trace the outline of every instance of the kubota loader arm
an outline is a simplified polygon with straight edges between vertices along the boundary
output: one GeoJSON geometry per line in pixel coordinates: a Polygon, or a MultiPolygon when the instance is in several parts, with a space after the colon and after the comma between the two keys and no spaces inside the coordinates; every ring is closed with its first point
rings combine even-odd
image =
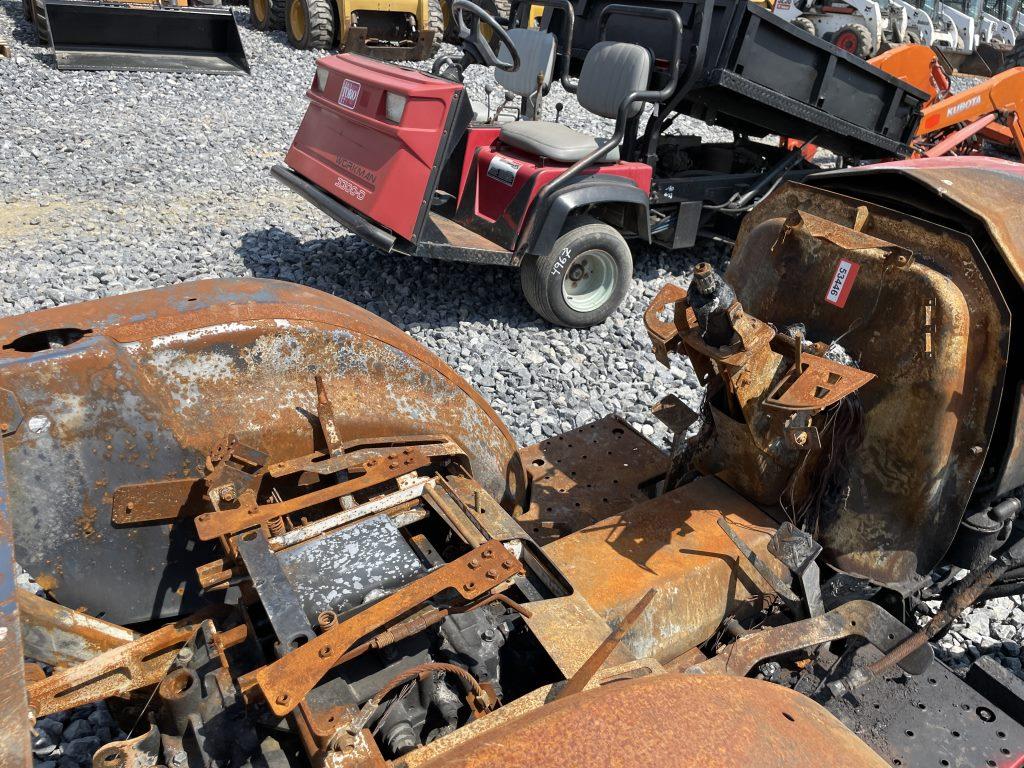
{"type": "Polygon", "coordinates": [[[926,157],[945,154],[976,134],[1002,145],[1014,148],[1024,161],[1024,124],[1022,124],[1021,111],[1024,107],[1024,67],[1017,67],[998,74],[969,89],[941,100],[924,108],[917,132],[919,138],[925,139],[960,125],[964,125],[923,152],[926,157]]]}

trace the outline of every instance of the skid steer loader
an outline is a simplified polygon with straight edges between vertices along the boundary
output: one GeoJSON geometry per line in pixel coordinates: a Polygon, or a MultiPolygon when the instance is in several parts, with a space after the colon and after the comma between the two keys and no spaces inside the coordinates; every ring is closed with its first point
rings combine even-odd
{"type": "MultiPolygon", "coordinates": [[[[442,41],[448,16],[447,3],[440,0],[250,0],[251,20],[260,30],[285,29],[290,45],[300,49],[339,48],[344,52],[357,53],[384,60],[397,61],[421,60],[434,54],[442,41]]],[[[507,16],[507,4],[501,0],[491,9],[498,15],[507,16]]]]}
{"type": "Polygon", "coordinates": [[[155,0],[133,0],[132,4],[91,0],[27,0],[24,13],[34,21],[41,44],[52,46],[58,70],[111,70],[156,71],[219,74],[249,74],[249,66],[233,14],[230,9],[219,7],[219,0],[173,0],[172,5],[155,0]]]}
{"type": "Polygon", "coordinates": [[[808,32],[831,42],[840,48],[863,58],[874,56],[890,43],[902,43],[908,40],[908,12],[902,4],[888,0],[845,0],[841,2],[821,2],[817,0],[777,0],[772,7],[773,12],[808,32]]]}

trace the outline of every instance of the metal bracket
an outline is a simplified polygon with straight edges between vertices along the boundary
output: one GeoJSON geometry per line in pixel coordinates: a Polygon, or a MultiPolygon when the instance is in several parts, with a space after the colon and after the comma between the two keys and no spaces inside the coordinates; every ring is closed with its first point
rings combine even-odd
{"type": "Polygon", "coordinates": [[[366,608],[348,620],[338,624],[275,662],[246,675],[240,681],[241,690],[258,689],[275,715],[284,717],[295,708],[358,640],[443,592],[454,589],[465,602],[482,596],[501,584],[525,572],[523,565],[499,542],[489,541],[457,559],[433,571],[366,608]]]}

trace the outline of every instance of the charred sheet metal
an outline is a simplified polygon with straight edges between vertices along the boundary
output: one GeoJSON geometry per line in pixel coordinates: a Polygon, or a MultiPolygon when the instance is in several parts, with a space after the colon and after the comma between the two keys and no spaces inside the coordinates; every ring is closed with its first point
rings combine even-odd
{"type": "MultiPolygon", "coordinates": [[[[83,606],[121,624],[177,615],[196,607],[199,586],[193,569],[217,556],[212,544],[196,545],[192,525],[119,526],[111,521],[114,494],[123,486],[203,477],[205,457],[228,434],[267,454],[271,463],[325,448],[315,443],[317,403],[314,374],[320,373],[339,417],[338,430],[350,440],[441,433],[460,444],[480,485],[511,510],[524,496],[526,481],[510,434],[483,399],[445,364],[390,324],[344,301],[298,285],[262,280],[222,280],[187,284],[32,313],[0,321],[0,373],[25,419],[3,444],[10,472],[10,499],[19,561],[63,604],[83,606]]],[[[183,518],[199,512],[183,502],[183,518]]]]}
{"type": "Polygon", "coordinates": [[[6,471],[4,459],[0,454],[0,765],[11,768],[30,768],[32,761],[29,737],[30,723],[25,683],[24,662],[15,583],[13,540],[6,493],[6,471]]]}
{"type": "Polygon", "coordinates": [[[609,416],[566,433],[548,439],[522,450],[523,462],[532,479],[529,510],[518,520],[537,542],[543,544],[592,524],[650,497],[652,485],[667,472],[668,458],[651,443],[640,435],[619,416],[609,416]]]}
{"type": "Polygon", "coordinates": [[[20,588],[17,592],[17,599],[26,657],[57,667],[73,665],[90,659],[100,654],[137,639],[136,633],[123,627],[66,607],[33,594],[20,588]]]}
{"type": "Polygon", "coordinates": [[[615,626],[649,589],[658,588],[651,606],[622,641],[635,658],[649,657],[665,662],[709,639],[723,620],[770,590],[716,522],[724,515],[747,545],[775,568],[780,578],[790,578],[785,566],[766,553],[774,525],[767,516],[719,480],[707,476],[657,498],[637,505],[544,547],[581,596],[608,622],[615,626]]]}
{"type": "Polygon", "coordinates": [[[516,766],[554,768],[585,765],[618,766],[759,766],[765,768],[820,768],[823,764],[848,768],[882,768],[887,763],[828,712],[809,699],[777,685],[743,678],[665,674],[615,682],[542,707],[467,742],[425,764],[430,768],[472,768],[507,764],[513,754],[516,766]]]}
{"type": "Polygon", "coordinates": [[[850,459],[850,493],[829,516],[817,537],[837,568],[901,589],[910,587],[936,564],[948,548],[981,472],[995,423],[1009,347],[1008,310],[977,246],[967,235],[870,203],[794,183],[779,188],[745,219],[727,275],[747,311],[782,328],[802,323],[808,340],[827,343],[836,340],[860,366],[878,376],[859,392],[867,437],[850,459]]]}

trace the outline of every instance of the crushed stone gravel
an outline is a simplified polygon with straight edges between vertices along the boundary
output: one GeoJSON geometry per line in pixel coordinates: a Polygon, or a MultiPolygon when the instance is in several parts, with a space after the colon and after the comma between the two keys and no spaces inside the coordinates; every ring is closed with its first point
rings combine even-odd
{"type": "MultiPolygon", "coordinates": [[[[728,249],[708,242],[680,253],[645,247],[634,254],[636,271],[628,298],[605,324],[585,332],[551,327],[537,319],[521,294],[517,273],[499,268],[386,256],[372,250],[270,177],[269,168],[281,160],[305,110],[305,94],[321,52],[290,49],[283,32],[261,33],[251,27],[247,8],[234,8],[253,74],[249,77],[56,71],[52,53],[37,44],[33,27],[23,20],[20,0],[0,0],[0,38],[11,47],[11,58],[0,58],[0,316],[183,281],[247,275],[300,282],[345,298],[393,322],[442,357],[484,394],[524,446],[612,413],[621,413],[645,435],[665,445],[667,430],[651,416],[651,405],[671,391],[696,408],[701,394],[688,363],[666,369],[655,362],[641,319],[644,307],[666,281],[688,283],[693,264],[705,260],[724,268],[728,249]]],[[[994,654],[1020,675],[1024,605],[1020,598],[1001,598],[971,612],[942,642],[944,659],[960,666],[982,654],[994,654]]],[[[94,740],[118,737],[104,705],[39,721],[36,756],[39,768],[76,768],[90,764],[85,754],[94,740]]],[[[585,112],[556,85],[545,102],[546,118],[554,119],[556,102],[564,104],[560,120],[572,127],[608,135],[611,123],[585,112]]],[[[729,139],[729,132],[682,118],[673,131],[699,134],[709,140],[729,139]]],[[[490,72],[473,67],[466,78],[470,96],[483,103],[490,72]]]]}

